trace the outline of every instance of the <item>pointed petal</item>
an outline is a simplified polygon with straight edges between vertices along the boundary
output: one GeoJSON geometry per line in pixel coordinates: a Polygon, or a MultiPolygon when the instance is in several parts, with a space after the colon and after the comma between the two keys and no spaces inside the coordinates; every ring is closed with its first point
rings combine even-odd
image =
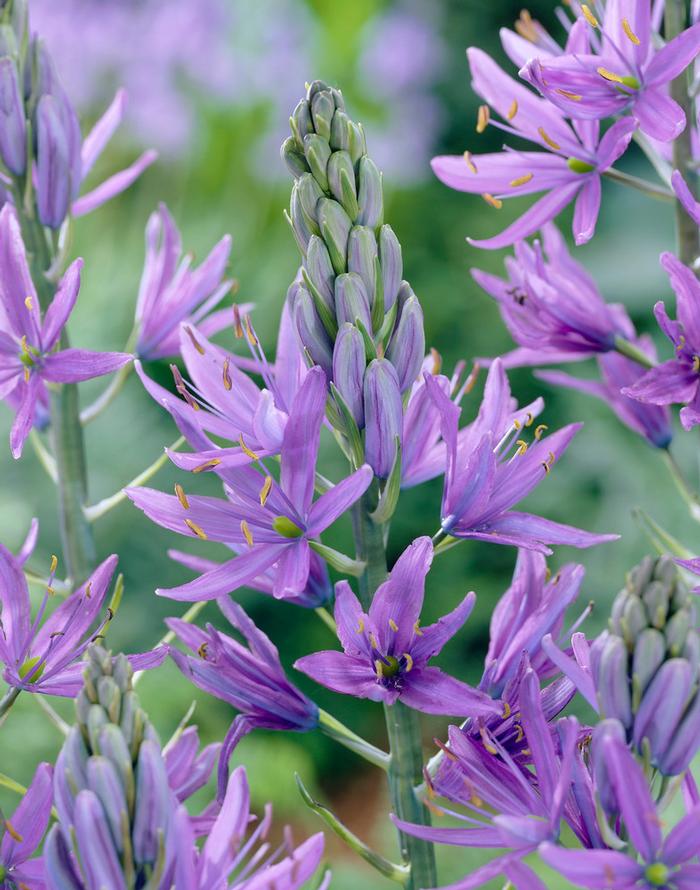
{"type": "Polygon", "coordinates": [[[319,535],[349,509],[364,493],[372,482],[373,474],[370,466],[365,464],[345,479],[323,494],[311,507],[308,518],[308,537],[315,537],[319,535]]]}
{"type": "Polygon", "coordinates": [[[686,118],[681,106],[660,89],[645,89],[641,94],[635,104],[633,113],[639,122],[640,129],[647,135],[662,142],[672,141],[682,133],[686,125],[686,118]]]}
{"type": "Polygon", "coordinates": [[[698,375],[692,371],[691,366],[676,359],[670,359],[649,370],[634,385],[622,389],[622,394],[635,399],[657,405],[662,405],[692,400],[698,388],[698,375]]]}
{"type": "Polygon", "coordinates": [[[679,822],[673,828],[665,840],[662,855],[664,863],[672,866],[680,865],[696,856],[700,853],[700,806],[696,806],[679,822]]]}
{"type": "Polygon", "coordinates": [[[226,595],[249,583],[273,564],[281,556],[281,548],[260,545],[222,564],[216,568],[185,584],[172,588],[156,590],[157,595],[188,602],[216,599],[226,595]]]}
{"type": "Polygon", "coordinates": [[[106,202],[127,189],[158,157],[157,152],[148,149],[132,165],[113,175],[91,191],[74,201],[72,207],[72,216],[79,217],[88,214],[106,202]]]}
{"type": "Polygon", "coordinates": [[[577,246],[587,243],[594,235],[601,203],[601,195],[602,191],[600,177],[591,177],[580,191],[576,199],[573,226],[574,239],[577,246]]]}
{"type": "Polygon", "coordinates": [[[423,627],[411,646],[411,655],[415,661],[426,661],[441,651],[444,646],[462,627],[470,615],[476,601],[476,595],[471,591],[456,608],[439,619],[436,623],[423,627]]]}
{"type": "Polygon", "coordinates": [[[336,623],[338,637],[346,654],[359,656],[364,653],[364,648],[361,644],[364,638],[361,629],[367,623],[367,617],[363,611],[360,602],[347,581],[343,580],[336,584],[335,593],[335,602],[334,615],[336,623]]]}
{"type": "Polygon", "coordinates": [[[368,660],[352,657],[337,651],[327,650],[302,657],[295,662],[294,667],[312,678],[318,683],[339,693],[352,695],[359,698],[368,698],[378,702],[387,697],[388,692],[377,682],[377,678],[368,660]]]}
{"type": "Polygon", "coordinates": [[[645,72],[645,85],[664,85],[681,74],[700,53],[700,24],[694,24],[666,44],[654,54],[645,72]]]}
{"type": "Polygon", "coordinates": [[[10,820],[15,833],[21,837],[20,841],[15,840],[9,833],[5,833],[0,848],[0,859],[5,867],[10,869],[14,866],[22,863],[34,853],[41,841],[48,825],[53,797],[52,768],[48,763],[40,763],[30,785],[10,820]]]}
{"type": "Polygon", "coordinates": [[[493,717],[502,714],[502,706],[483,693],[433,667],[415,668],[405,675],[405,684],[400,694],[400,698],[403,703],[423,713],[467,717],[493,717]]]}
{"type": "Polygon", "coordinates": [[[522,537],[523,545],[532,549],[541,549],[531,545],[541,543],[555,545],[564,545],[584,549],[602,543],[618,540],[620,536],[615,534],[595,534],[561,523],[556,522],[531,514],[510,511],[501,518],[489,523],[487,527],[496,535],[509,536],[513,538],[522,537]]]}
{"type": "Polygon", "coordinates": [[[605,850],[588,850],[566,849],[550,843],[545,843],[539,846],[539,854],[545,863],[579,886],[599,890],[608,890],[611,886],[618,887],[622,890],[632,887],[643,875],[643,866],[621,852],[605,850]]]}
{"type": "Polygon", "coordinates": [[[58,383],[73,383],[91,379],[111,373],[132,361],[134,356],[125,353],[111,352],[104,353],[87,350],[70,348],[48,355],[44,360],[41,375],[48,381],[58,383]]]}
{"type": "Polygon", "coordinates": [[[321,427],[325,414],[327,384],[324,372],[320,367],[314,367],[309,372],[295,400],[285,431],[281,451],[281,487],[299,513],[306,518],[313,498],[315,473],[319,444],[321,427]]]}
{"type": "Polygon", "coordinates": [[[22,455],[24,443],[29,434],[34,421],[36,405],[39,397],[41,382],[37,374],[32,374],[28,382],[21,384],[21,398],[10,433],[10,445],[12,454],[15,459],[19,459],[22,455]]]}
{"type": "Polygon", "coordinates": [[[69,267],[62,278],[56,293],[45,314],[41,331],[42,351],[47,352],[52,349],[58,340],[63,329],[74,307],[80,286],[80,275],[83,264],[82,259],[76,259],[69,267]]]}
{"type": "Polygon", "coordinates": [[[81,152],[81,159],[82,163],[81,174],[83,179],[85,178],[120,124],[123,118],[126,106],[127,97],[126,90],[120,88],[116,93],[114,98],[104,113],[99,119],[83,141],[81,152]]]}

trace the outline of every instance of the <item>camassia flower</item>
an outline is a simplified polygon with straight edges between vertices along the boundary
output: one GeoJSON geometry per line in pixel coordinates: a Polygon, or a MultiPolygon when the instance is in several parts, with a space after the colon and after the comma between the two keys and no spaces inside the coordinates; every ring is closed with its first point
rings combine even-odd
{"type": "Polygon", "coordinates": [[[193,256],[189,254],[182,256],[181,237],[176,225],[165,204],[161,204],[148,220],[145,233],[146,254],[136,309],[136,321],[139,333],[136,351],[141,359],[150,360],[179,354],[178,326],[183,320],[198,326],[203,334],[210,336],[232,322],[231,310],[220,310],[210,315],[232,286],[233,282],[224,278],[231,247],[231,236],[225,235],[214,247],[198,268],[192,268],[193,256]]]}
{"type": "Polygon", "coordinates": [[[82,260],[74,261],[65,274],[50,305],[42,317],[38,298],[31,277],[18,221],[13,207],[6,203],[0,211],[0,359],[0,399],[12,395],[17,405],[10,441],[13,457],[19,458],[36,415],[37,407],[47,403],[46,383],[73,383],[93,378],[112,372],[131,360],[131,356],[123,353],[104,353],[72,348],[55,351],[61,335],[75,304],[79,289],[82,260]]]}
{"type": "Polygon", "coordinates": [[[460,437],[458,430],[461,409],[455,405],[430,375],[425,375],[426,382],[441,414],[441,431],[448,452],[441,512],[441,526],[444,533],[454,537],[477,539],[550,553],[549,544],[563,544],[583,548],[618,538],[610,535],[596,535],[528,513],[515,511],[511,508],[548,476],[556,462],[567,448],[580,425],[573,424],[545,437],[546,425],[536,426],[533,443],[529,444],[521,437],[534,422],[534,411],[516,408],[502,362],[497,358],[490,368],[478,417],[471,425],[467,436],[460,437]]]}
{"type": "Polygon", "coordinates": [[[313,501],[316,463],[326,401],[326,379],[322,369],[311,368],[296,397],[284,433],[280,453],[280,482],[260,473],[251,465],[228,472],[226,488],[227,501],[217,498],[189,495],[178,485],[175,497],[146,487],[125,490],[130,499],[156,523],[184,535],[240,546],[247,545],[244,552],[186,584],[156,593],[176,599],[192,601],[218,598],[248,583],[276,564],[274,595],[280,597],[297,594],[306,587],[310,569],[310,552],[316,538],[354,503],[367,489],[372,479],[372,469],[366,464],[313,501]]]}
{"type": "Polygon", "coordinates": [[[421,628],[419,623],[424,597],[425,579],[432,561],[433,551],[431,539],[424,537],[415,540],[398,559],[387,580],[378,587],[367,614],[363,611],[357,598],[345,580],[336,585],[335,618],[344,652],[324,651],[301,657],[294,666],[333,691],[393,704],[398,700],[422,712],[466,716],[490,716],[501,712],[501,706],[482,693],[426,664],[463,625],[473,608],[475,597],[472,592],[450,613],[434,624],[421,628]]]}
{"type": "MultiPolygon", "coordinates": [[[[573,232],[577,244],[585,243],[593,236],[601,202],[601,176],[627,149],[636,125],[634,119],[626,118],[616,122],[601,136],[597,122],[567,122],[561,112],[548,101],[534,94],[530,88],[506,75],[492,59],[479,49],[470,48],[467,53],[471,69],[474,89],[487,103],[480,108],[477,131],[482,132],[489,123],[515,136],[531,141],[544,151],[505,150],[499,153],[473,154],[468,151],[462,156],[440,156],[433,159],[432,167],[439,179],[456,190],[483,195],[488,203],[499,209],[504,198],[547,192],[515,222],[498,235],[486,240],[468,240],[475,246],[486,249],[495,249],[508,246],[531,235],[556,216],[569,204],[575,200],[573,232]],[[489,108],[493,108],[504,121],[499,122],[491,118],[489,108]]],[[[581,32],[577,28],[570,40],[581,32]]]]}
{"type": "Polygon", "coordinates": [[[700,51],[700,24],[693,25],[657,50],[655,46],[656,37],[651,28],[651,3],[647,0],[607,0],[602,21],[598,21],[588,7],[584,7],[584,19],[599,37],[596,53],[586,48],[575,50],[568,47],[566,53],[560,56],[531,59],[520,72],[522,77],[537,87],[546,99],[569,116],[578,119],[602,119],[630,111],[645,134],[660,141],[670,141],[683,132],[686,122],[684,111],[668,94],[668,85],[692,63],[700,51]]]}
{"type": "Polygon", "coordinates": [[[700,284],[691,269],[680,262],[673,254],[666,252],[660,256],[661,265],[667,273],[676,296],[677,320],[670,320],[662,300],[656,303],[654,311],[658,324],[675,349],[675,357],[652,368],[634,383],[622,389],[623,395],[654,405],[685,404],[680,413],[681,424],[687,431],[700,423],[700,284]]]}
{"type": "Polygon", "coordinates": [[[38,767],[31,783],[14,813],[10,818],[0,820],[0,887],[10,890],[14,888],[44,888],[44,870],[42,858],[30,858],[40,845],[50,819],[52,800],[52,766],[47,763],[41,763],[38,767]]]}

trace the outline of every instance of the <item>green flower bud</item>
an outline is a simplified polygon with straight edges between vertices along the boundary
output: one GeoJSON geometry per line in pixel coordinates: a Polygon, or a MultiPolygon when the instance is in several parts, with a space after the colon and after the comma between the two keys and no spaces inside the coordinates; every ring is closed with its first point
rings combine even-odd
{"type": "Polygon", "coordinates": [[[283,161],[294,178],[298,178],[305,173],[309,172],[309,167],[303,152],[294,137],[289,137],[283,142],[280,153],[283,161]]]}
{"type": "Polygon", "coordinates": [[[346,270],[348,239],[352,224],[347,214],[338,203],[330,199],[325,198],[318,201],[318,217],[321,233],[327,247],[332,264],[336,274],[340,274],[346,270]]]}
{"type": "Polygon", "coordinates": [[[333,195],[343,206],[351,220],[355,220],[359,212],[359,208],[356,190],[355,174],[353,165],[350,155],[347,151],[338,151],[331,154],[327,168],[327,174],[330,190],[333,195]]]}
{"type": "Polygon", "coordinates": [[[330,137],[332,120],[336,109],[335,101],[330,90],[320,90],[314,94],[311,100],[311,115],[314,128],[317,134],[327,141],[330,137]]]}
{"type": "Polygon", "coordinates": [[[322,239],[316,235],[312,235],[309,242],[304,265],[307,273],[317,291],[330,310],[334,313],[334,288],[335,274],[326,245],[322,239]]]}
{"type": "Polygon", "coordinates": [[[348,244],[348,255],[347,262],[348,270],[358,274],[362,280],[367,294],[373,305],[376,284],[375,280],[376,274],[376,264],[378,249],[374,232],[371,228],[362,226],[354,226],[350,233],[348,244]]]}
{"type": "Polygon", "coordinates": [[[375,228],[381,225],[383,218],[383,201],[382,178],[380,171],[369,157],[365,156],[359,161],[359,191],[358,198],[360,210],[357,219],[357,223],[375,228]]]}
{"type": "Polygon", "coordinates": [[[304,153],[311,172],[323,190],[328,191],[329,185],[327,175],[327,167],[331,152],[329,142],[317,134],[313,133],[304,137],[304,153]]]}

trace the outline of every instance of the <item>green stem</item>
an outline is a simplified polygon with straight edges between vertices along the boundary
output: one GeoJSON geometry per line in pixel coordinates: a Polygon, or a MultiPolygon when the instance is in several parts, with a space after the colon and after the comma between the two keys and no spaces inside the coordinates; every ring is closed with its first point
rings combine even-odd
{"type": "MultiPolygon", "coordinates": [[[[685,113],[687,124],[684,131],[673,142],[673,167],[680,171],[693,194],[697,193],[696,175],[692,162],[692,139],[694,115],[693,104],[689,96],[688,71],[684,70],[671,84],[671,96],[681,107],[685,113]]],[[[685,264],[691,267],[700,254],[700,233],[697,226],[686,213],[679,201],[676,201],[676,223],[679,258],[685,264]]],[[[665,7],[665,38],[667,42],[682,32],[686,25],[686,0],[667,0],[665,7]]]]}
{"type": "Polygon", "coordinates": [[[0,701],[0,725],[1,725],[10,709],[13,705],[18,697],[21,691],[20,687],[10,687],[0,701]]]}
{"type": "MultiPolygon", "coordinates": [[[[400,819],[426,826],[430,821],[429,814],[416,795],[414,789],[421,782],[423,759],[419,714],[398,702],[391,706],[385,705],[384,710],[390,749],[390,760],[388,777],[393,810],[400,819]]],[[[376,588],[386,579],[387,570],[384,537],[385,527],[374,522],[370,516],[377,498],[376,481],[352,511],[357,557],[366,563],[366,567],[359,579],[360,597],[364,607],[368,608],[376,588]]],[[[414,890],[437,886],[437,877],[433,843],[399,832],[399,841],[403,860],[411,868],[406,885],[407,890],[414,890]]]]}
{"type": "Polygon", "coordinates": [[[377,748],[355,733],[322,708],[319,712],[319,727],[324,734],[363,757],[367,761],[384,770],[389,769],[390,759],[389,755],[377,748]]]}
{"type": "Polygon", "coordinates": [[[612,180],[635,189],[650,197],[667,202],[675,202],[675,197],[673,191],[663,186],[657,185],[648,181],[612,168],[611,168],[602,173],[605,177],[612,180]]]}
{"type": "Polygon", "coordinates": [[[674,456],[668,448],[662,450],[662,454],[671,476],[682,498],[686,504],[693,519],[700,520],[700,500],[695,492],[693,492],[674,456]]]}
{"type": "Polygon", "coordinates": [[[639,348],[628,340],[620,336],[615,336],[615,350],[626,357],[631,359],[647,369],[655,367],[655,362],[651,359],[639,348]]]}

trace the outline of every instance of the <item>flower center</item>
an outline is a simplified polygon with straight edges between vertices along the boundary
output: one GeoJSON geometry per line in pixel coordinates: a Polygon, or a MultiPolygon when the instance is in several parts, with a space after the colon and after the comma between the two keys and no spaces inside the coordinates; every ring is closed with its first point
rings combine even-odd
{"type": "Polygon", "coordinates": [[[38,681],[44,672],[44,665],[40,665],[38,669],[34,670],[37,664],[40,660],[40,656],[37,656],[26,659],[19,669],[19,678],[24,679],[28,674],[32,673],[28,682],[33,683],[38,681]]]}
{"type": "Polygon", "coordinates": [[[567,165],[571,171],[580,174],[585,174],[595,170],[595,166],[585,161],[573,157],[568,159],[567,160],[567,165]]]}
{"type": "Polygon", "coordinates": [[[297,538],[303,536],[304,533],[302,529],[286,516],[279,516],[274,519],[272,524],[275,531],[283,537],[288,538],[297,538]]]}
{"type": "Polygon", "coordinates": [[[647,882],[654,887],[665,887],[667,883],[670,874],[669,869],[663,862],[657,862],[647,866],[644,874],[647,882]]]}
{"type": "Polygon", "coordinates": [[[386,655],[381,659],[377,659],[375,662],[375,667],[378,677],[383,678],[393,678],[400,672],[401,668],[400,661],[395,657],[390,655],[386,655]]]}

